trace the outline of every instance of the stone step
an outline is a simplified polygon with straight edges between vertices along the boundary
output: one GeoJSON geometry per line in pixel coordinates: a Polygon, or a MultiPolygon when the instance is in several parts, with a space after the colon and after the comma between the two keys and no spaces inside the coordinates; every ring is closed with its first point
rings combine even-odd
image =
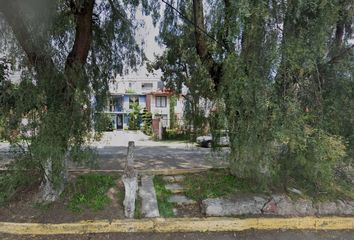
{"type": "Polygon", "coordinates": [[[139,197],[140,195],[142,201],[141,204],[141,211],[143,216],[149,218],[158,217],[160,216],[158,208],[157,197],[156,199],[156,194],[153,182],[153,176],[142,176],[141,179],[141,186],[139,189],[139,197]]]}
{"type": "Polygon", "coordinates": [[[170,183],[179,183],[183,181],[185,177],[182,175],[176,175],[174,176],[165,176],[164,175],[163,180],[170,183]]]}
{"type": "Polygon", "coordinates": [[[197,202],[193,200],[188,198],[184,195],[173,195],[169,197],[168,202],[177,204],[178,205],[185,205],[194,204],[197,202]]]}
{"type": "Polygon", "coordinates": [[[184,191],[183,185],[182,187],[180,184],[174,183],[170,183],[172,184],[166,184],[165,187],[166,189],[171,191],[171,192],[175,194],[178,193],[183,193],[184,191]]]}

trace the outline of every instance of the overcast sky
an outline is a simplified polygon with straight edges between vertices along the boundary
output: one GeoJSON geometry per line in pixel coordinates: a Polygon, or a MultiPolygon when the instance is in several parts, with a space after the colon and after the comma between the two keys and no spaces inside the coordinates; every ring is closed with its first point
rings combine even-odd
{"type": "MultiPolygon", "coordinates": [[[[163,51],[163,47],[160,46],[156,43],[155,38],[158,34],[159,31],[158,26],[154,27],[150,16],[143,16],[139,9],[137,15],[137,20],[144,20],[145,24],[144,28],[138,30],[136,35],[136,39],[138,43],[142,41],[145,41],[144,49],[146,56],[150,61],[154,61],[154,54],[160,55],[163,51]]],[[[161,75],[161,71],[156,72],[153,74],[147,72],[146,67],[146,63],[144,63],[143,66],[139,67],[137,72],[128,71],[130,74],[122,76],[126,79],[144,79],[149,78],[156,79],[160,79],[161,75]]],[[[117,78],[121,78],[120,76],[117,78]]]]}

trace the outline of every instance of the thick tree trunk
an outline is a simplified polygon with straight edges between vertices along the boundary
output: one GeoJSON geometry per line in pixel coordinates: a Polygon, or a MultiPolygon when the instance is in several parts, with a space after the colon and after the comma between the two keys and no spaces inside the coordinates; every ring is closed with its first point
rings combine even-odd
{"type": "MultiPolygon", "coordinates": [[[[86,81],[84,68],[91,45],[92,37],[92,19],[95,0],[71,1],[72,5],[72,13],[76,20],[74,45],[67,57],[65,65],[65,71],[63,74],[54,64],[50,50],[51,42],[45,38],[41,38],[41,33],[30,30],[25,15],[18,11],[21,5],[21,1],[15,0],[8,1],[4,0],[0,0],[0,11],[11,28],[19,44],[22,48],[27,57],[30,64],[36,72],[36,77],[43,88],[48,100],[45,107],[47,112],[62,110],[65,115],[63,120],[68,128],[73,128],[72,120],[74,95],[77,88],[85,85],[86,81]]],[[[40,187],[41,191],[41,200],[46,201],[55,201],[64,189],[65,182],[67,178],[67,160],[68,154],[63,159],[63,170],[59,173],[53,170],[53,161],[60,161],[49,158],[43,165],[44,172],[43,181],[40,187]],[[53,185],[53,174],[60,174],[54,177],[57,179],[62,181],[53,185]]],[[[67,142],[72,136],[71,129],[69,134],[65,133],[59,141],[65,143],[61,146],[67,146],[67,142]]],[[[43,36],[48,35],[45,32],[43,36]]]]}
{"type": "Polygon", "coordinates": [[[63,191],[64,189],[64,181],[58,183],[58,184],[54,185],[53,176],[54,178],[53,171],[53,164],[52,159],[49,158],[44,164],[44,178],[41,184],[40,189],[41,190],[39,200],[41,202],[53,202],[57,200],[63,191]]]}

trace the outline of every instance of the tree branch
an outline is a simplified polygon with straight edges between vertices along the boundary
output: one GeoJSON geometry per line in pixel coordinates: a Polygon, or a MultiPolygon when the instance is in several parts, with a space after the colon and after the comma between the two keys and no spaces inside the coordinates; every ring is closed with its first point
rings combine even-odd
{"type": "Polygon", "coordinates": [[[353,48],[354,50],[354,44],[346,48],[341,51],[336,55],[331,58],[327,63],[328,64],[333,64],[338,63],[347,53],[348,55],[353,48]]]}
{"type": "Polygon", "coordinates": [[[17,0],[13,0],[11,1],[0,1],[0,11],[3,15],[11,28],[16,38],[26,55],[30,64],[36,70],[37,74],[41,75],[48,74],[48,69],[54,70],[55,66],[53,62],[49,53],[43,47],[44,39],[38,39],[40,38],[38,34],[34,38],[34,33],[29,31],[23,18],[21,18],[22,14],[18,13],[20,4],[17,0]]]}
{"type": "Polygon", "coordinates": [[[205,29],[204,25],[203,2],[203,0],[193,0],[193,10],[195,26],[194,30],[196,42],[196,51],[202,62],[208,71],[214,83],[215,90],[219,88],[222,76],[222,65],[214,61],[210,52],[206,41],[204,37],[204,33],[205,29]]]}
{"type": "Polygon", "coordinates": [[[232,8],[230,0],[224,0],[224,9],[225,14],[224,21],[224,28],[219,28],[224,30],[222,34],[222,40],[223,44],[228,52],[230,52],[232,51],[232,47],[228,38],[229,38],[230,30],[230,23],[232,15],[231,8],[232,10],[232,8]]]}
{"type": "Polygon", "coordinates": [[[82,67],[86,62],[91,45],[92,37],[92,21],[94,4],[95,0],[84,0],[81,7],[76,16],[76,27],[75,40],[72,49],[67,58],[66,65],[66,70],[75,67],[82,67]]]}

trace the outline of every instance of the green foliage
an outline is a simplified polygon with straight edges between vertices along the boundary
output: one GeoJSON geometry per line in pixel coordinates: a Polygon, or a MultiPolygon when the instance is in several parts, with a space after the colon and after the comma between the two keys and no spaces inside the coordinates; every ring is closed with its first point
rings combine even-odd
{"type": "Polygon", "coordinates": [[[189,139],[189,135],[185,132],[178,129],[166,129],[165,131],[164,129],[162,136],[163,140],[187,140],[189,139]]]}
{"type": "Polygon", "coordinates": [[[162,176],[155,176],[153,180],[156,193],[157,201],[158,201],[158,205],[160,216],[165,217],[173,217],[174,215],[173,210],[174,204],[170,203],[168,200],[168,198],[172,195],[171,191],[167,190],[165,187],[166,183],[163,179],[162,176]]]}
{"type": "MultiPolygon", "coordinates": [[[[254,193],[260,194],[261,193],[267,195],[271,193],[278,193],[283,192],[294,198],[298,198],[300,195],[295,195],[285,189],[284,186],[278,186],[271,183],[267,184],[266,183],[260,184],[255,182],[253,178],[238,178],[233,175],[232,176],[228,170],[212,170],[205,173],[192,174],[186,175],[182,183],[184,187],[186,196],[197,201],[201,201],[207,198],[224,197],[239,193],[243,194],[254,193]]],[[[342,178],[335,177],[335,183],[332,183],[330,187],[326,188],[321,188],[323,191],[319,191],[318,187],[312,184],[308,184],[308,179],[297,179],[296,181],[292,180],[288,187],[299,189],[303,193],[302,198],[308,198],[315,201],[334,201],[340,199],[345,199],[349,200],[354,199],[353,188],[349,184],[344,182],[342,178]]]]}
{"type": "Polygon", "coordinates": [[[152,113],[145,108],[144,108],[142,116],[143,128],[144,129],[142,129],[145,134],[151,136],[153,132],[152,129],[152,113]]]}
{"type": "Polygon", "coordinates": [[[89,208],[93,210],[100,210],[104,208],[110,201],[110,200],[106,194],[110,187],[114,187],[114,181],[111,176],[95,174],[91,174],[87,175],[82,175],[77,178],[75,182],[71,183],[67,188],[66,192],[64,192],[64,196],[68,201],[68,208],[75,212],[81,212],[85,208],[89,208]]]}
{"type": "Polygon", "coordinates": [[[8,171],[1,172],[0,177],[0,206],[9,202],[14,198],[17,192],[28,187],[32,187],[38,183],[40,179],[40,170],[32,166],[38,166],[38,163],[27,154],[23,154],[22,152],[15,153],[14,151],[15,157],[15,161],[8,165],[8,171]],[[29,174],[29,169],[31,170],[31,174],[29,174]]]}
{"type": "Polygon", "coordinates": [[[127,89],[126,92],[126,93],[130,93],[131,94],[136,93],[135,90],[131,89],[127,89]]]}
{"type": "Polygon", "coordinates": [[[96,2],[93,7],[92,19],[86,18],[86,27],[92,31],[88,42],[84,38],[77,39],[80,21],[75,20],[83,11],[88,10],[89,3],[95,1],[77,1],[68,4],[64,1],[40,1],[23,2],[13,1],[0,5],[0,31],[3,36],[0,40],[0,55],[6,59],[6,65],[0,60],[0,117],[2,136],[13,144],[19,144],[28,143],[30,151],[26,155],[34,160],[31,165],[26,165],[26,170],[35,170],[41,172],[44,180],[44,169],[47,163],[51,163],[53,171],[49,179],[57,186],[62,185],[64,180],[63,175],[67,167],[65,163],[69,149],[80,149],[91,136],[90,133],[94,127],[98,132],[106,130],[107,118],[103,116],[97,116],[93,112],[101,112],[107,102],[108,81],[129,68],[134,68],[142,62],[145,57],[141,47],[135,40],[135,32],[140,23],[135,14],[138,8],[145,15],[152,14],[155,23],[158,16],[159,2],[146,0],[125,2],[124,6],[117,0],[96,2]],[[11,83],[7,78],[7,69],[9,64],[9,75],[18,70],[22,76],[11,83]]]}
{"type": "Polygon", "coordinates": [[[177,118],[175,112],[175,107],[177,103],[177,97],[173,95],[169,99],[169,103],[170,107],[169,105],[170,117],[170,128],[173,129],[178,127],[177,124],[177,118]]]}
{"type": "Polygon", "coordinates": [[[95,116],[95,121],[94,119],[95,125],[95,131],[97,131],[99,133],[106,131],[112,131],[113,129],[112,121],[111,116],[110,114],[102,113],[96,113],[95,116]]]}
{"type": "MultiPolygon", "coordinates": [[[[352,165],[354,157],[354,122],[353,107],[354,101],[353,88],[354,64],[352,39],[353,6],[350,0],[322,1],[317,0],[301,1],[243,1],[208,1],[208,11],[204,11],[205,17],[205,28],[208,33],[203,44],[198,39],[190,37],[197,28],[186,21],[179,21],[177,14],[169,8],[165,9],[163,22],[160,32],[160,42],[167,46],[167,50],[157,58],[152,67],[159,68],[164,72],[164,79],[170,87],[178,92],[183,83],[188,89],[186,112],[187,126],[192,124],[196,133],[205,127],[204,111],[199,107],[201,98],[212,99],[215,109],[209,118],[212,133],[227,126],[231,141],[230,166],[232,174],[242,179],[250,179],[259,184],[284,185],[305,182],[314,192],[327,191],[331,188],[335,188],[335,168],[344,162],[352,165]],[[207,82],[211,77],[219,89],[215,95],[207,82]],[[217,79],[211,72],[220,65],[223,71],[217,74],[217,79]],[[200,47],[197,52],[195,45],[200,47]],[[199,50],[204,48],[205,52],[199,50]]],[[[193,6],[197,1],[187,0],[176,6],[186,16],[193,20],[193,6]]]]}
{"type": "Polygon", "coordinates": [[[277,163],[279,167],[277,176],[281,176],[281,181],[285,187],[292,181],[301,182],[305,182],[313,188],[316,192],[323,191],[329,191],[333,186],[335,182],[335,168],[344,158],[346,154],[346,147],[341,138],[337,136],[331,135],[320,129],[312,128],[308,123],[309,114],[303,114],[294,105],[288,112],[289,116],[282,121],[283,125],[276,133],[277,144],[279,144],[279,149],[277,163]]]}
{"type": "Polygon", "coordinates": [[[97,162],[94,161],[98,158],[98,154],[95,149],[90,148],[92,147],[86,146],[78,146],[71,148],[69,152],[70,156],[70,159],[78,165],[87,166],[91,168],[96,168],[98,167],[97,162]]]}
{"type": "MultiPolygon", "coordinates": [[[[142,201],[141,197],[138,194],[135,202],[135,207],[134,218],[137,219],[141,219],[142,217],[141,207],[142,201]]],[[[124,202],[124,197],[123,200],[124,202]]]]}
{"type": "Polygon", "coordinates": [[[129,130],[138,130],[140,126],[140,110],[141,110],[138,103],[135,103],[131,105],[131,112],[129,114],[129,130]]]}
{"type": "Polygon", "coordinates": [[[197,201],[201,201],[208,198],[213,198],[226,196],[237,192],[248,193],[256,192],[259,193],[264,192],[264,186],[258,185],[254,183],[251,179],[239,179],[232,175],[228,171],[222,170],[214,170],[199,174],[194,174],[186,175],[183,184],[185,191],[186,196],[197,201]]]}
{"type": "MultiPolygon", "coordinates": [[[[272,164],[273,150],[270,145],[272,140],[273,128],[271,108],[269,95],[270,91],[268,85],[256,71],[258,65],[255,59],[254,65],[248,66],[250,73],[246,74],[244,68],[239,66],[245,66],[245,59],[232,55],[227,59],[225,67],[224,86],[222,90],[224,94],[223,98],[225,103],[224,114],[222,112],[219,116],[222,120],[225,115],[228,122],[232,153],[230,157],[231,165],[231,171],[240,178],[245,178],[254,177],[262,182],[272,164]]],[[[258,58],[254,54],[246,58],[258,58]]]]}
{"type": "Polygon", "coordinates": [[[0,206],[4,205],[5,204],[12,199],[17,190],[22,187],[29,184],[30,182],[28,178],[23,178],[23,176],[20,176],[13,173],[1,173],[0,176],[0,206]]]}

